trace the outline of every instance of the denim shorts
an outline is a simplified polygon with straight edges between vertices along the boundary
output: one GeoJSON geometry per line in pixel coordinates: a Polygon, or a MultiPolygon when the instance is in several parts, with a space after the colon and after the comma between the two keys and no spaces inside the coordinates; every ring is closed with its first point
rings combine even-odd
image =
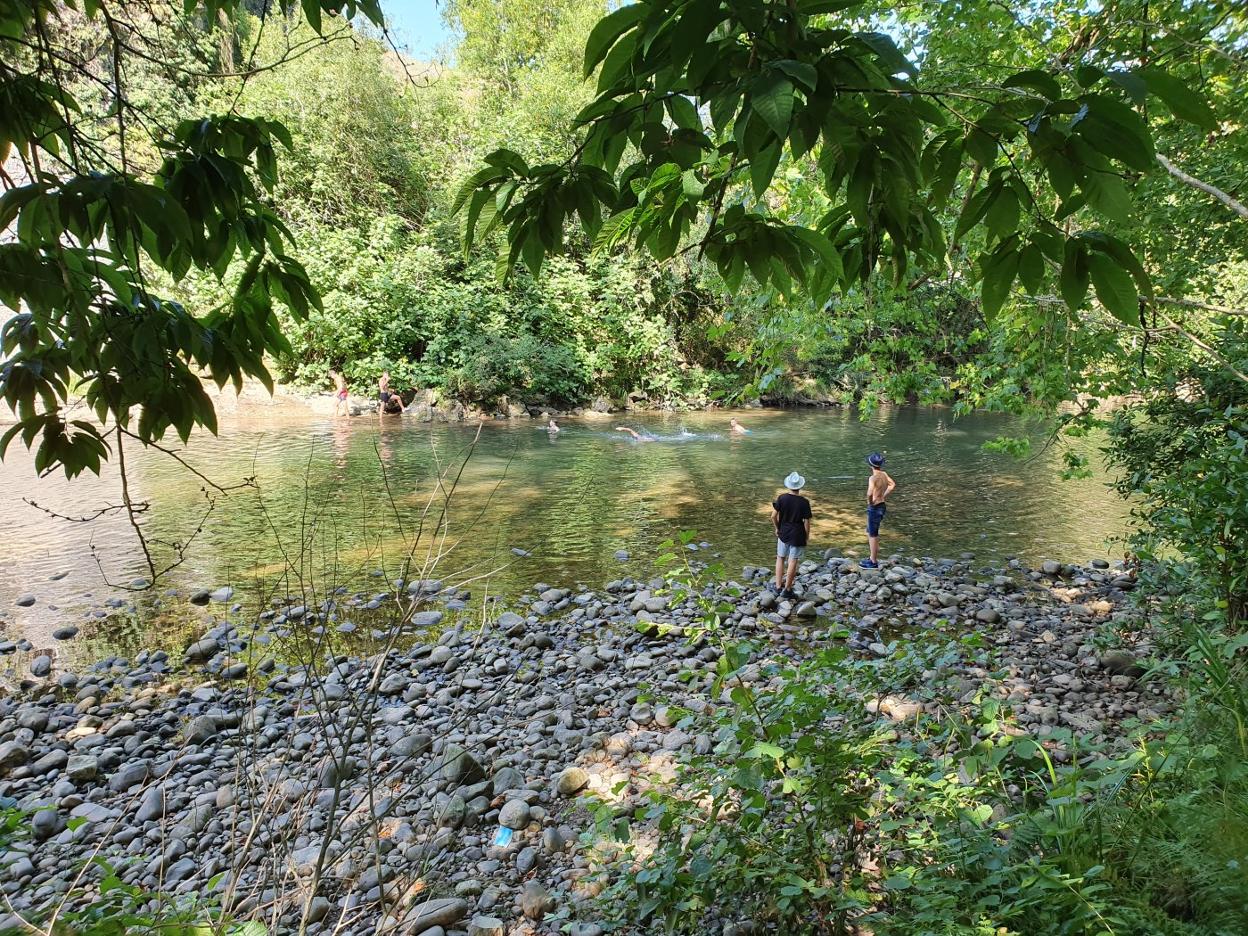
{"type": "Polygon", "coordinates": [[[805,547],[786,544],[781,540],[777,539],[777,558],[784,559],[799,559],[804,555],[805,547]]]}
{"type": "Polygon", "coordinates": [[[875,537],[879,535],[879,531],[880,525],[884,518],[886,513],[886,504],[880,504],[868,506],[867,511],[867,533],[869,537],[875,537]]]}

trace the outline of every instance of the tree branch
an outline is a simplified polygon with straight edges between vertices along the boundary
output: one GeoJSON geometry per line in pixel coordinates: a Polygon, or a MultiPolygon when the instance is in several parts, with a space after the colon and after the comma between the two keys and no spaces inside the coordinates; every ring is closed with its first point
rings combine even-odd
{"type": "Polygon", "coordinates": [[[1156,160],[1172,176],[1187,185],[1209,194],[1228,207],[1243,220],[1248,221],[1248,206],[1239,201],[1232,196],[1212,185],[1200,180],[1178,168],[1164,154],[1156,153],[1156,160]]]}

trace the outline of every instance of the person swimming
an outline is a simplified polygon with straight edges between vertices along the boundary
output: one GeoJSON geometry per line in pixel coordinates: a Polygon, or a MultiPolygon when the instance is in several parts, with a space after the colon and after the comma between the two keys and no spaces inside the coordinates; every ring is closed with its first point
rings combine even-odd
{"type": "Polygon", "coordinates": [[[617,426],[614,430],[628,433],[635,441],[642,442],[651,442],[656,441],[655,436],[648,434],[642,434],[631,428],[622,426],[617,426]]]}
{"type": "Polygon", "coordinates": [[[551,435],[555,435],[561,431],[554,418],[550,418],[546,428],[551,435]]]}
{"type": "Polygon", "coordinates": [[[741,425],[735,417],[730,418],[730,430],[732,434],[737,435],[750,434],[751,430],[741,425]]]}

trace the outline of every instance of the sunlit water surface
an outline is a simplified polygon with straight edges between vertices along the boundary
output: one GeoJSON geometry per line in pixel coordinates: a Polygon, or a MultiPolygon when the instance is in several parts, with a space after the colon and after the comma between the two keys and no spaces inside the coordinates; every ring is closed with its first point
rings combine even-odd
{"type": "MultiPolygon", "coordinates": [[[[885,553],[954,557],[969,551],[986,564],[1012,557],[1082,561],[1120,553],[1112,541],[1126,530],[1127,508],[1106,489],[1106,477],[1063,482],[1055,448],[1023,461],[983,450],[984,442],[1004,434],[1040,434],[1014,419],[986,414],[955,419],[947,410],[896,407],[863,421],[851,411],[749,411],[736,414],[753,432],[741,438],[728,434],[728,412],[562,420],[563,431],[552,437],[534,421],[452,426],[424,424],[405,417],[246,419],[223,425],[220,436],[196,435],[184,454],[187,462],[223,488],[254,478],[255,486],[222,495],[170,457],[154,452],[128,454],[131,496],[150,505],[140,519],[160,568],[172,561],[174,543],[186,545],[184,561],[159,582],[157,592],[267,582],[296,570],[368,591],[384,588],[376,573],[398,576],[414,542],[417,566],[442,553],[436,576],[482,593],[513,594],[536,583],[598,585],[625,574],[650,575],[659,543],[683,530],[695,530],[735,575],[745,563],[771,564],[774,554],[768,507],[790,470],[805,474],[814,511],[813,549],[863,550],[866,454],[883,450],[897,485],[883,533],[885,553]],[[620,423],[653,433],[655,441],[638,443],[612,428],[620,423]]],[[[72,522],[121,501],[116,471],[68,482],[59,477],[36,479],[29,456],[15,446],[0,470],[0,635],[46,644],[55,626],[81,622],[110,598],[135,596],[112,587],[150,575],[132,530],[117,511],[88,522],[72,522]],[[19,595],[35,595],[31,608],[15,607],[19,595]]],[[[1085,450],[1099,464],[1096,441],[1085,450]]]]}

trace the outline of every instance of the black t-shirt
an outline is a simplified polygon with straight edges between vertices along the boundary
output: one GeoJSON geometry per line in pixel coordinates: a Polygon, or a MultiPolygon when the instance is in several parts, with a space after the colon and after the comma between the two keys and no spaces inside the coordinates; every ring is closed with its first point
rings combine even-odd
{"type": "Polygon", "coordinates": [[[790,493],[784,493],[772,505],[779,515],[779,539],[787,545],[801,547],[807,546],[807,535],[803,521],[812,518],[810,503],[805,497],[790,493]]]}

